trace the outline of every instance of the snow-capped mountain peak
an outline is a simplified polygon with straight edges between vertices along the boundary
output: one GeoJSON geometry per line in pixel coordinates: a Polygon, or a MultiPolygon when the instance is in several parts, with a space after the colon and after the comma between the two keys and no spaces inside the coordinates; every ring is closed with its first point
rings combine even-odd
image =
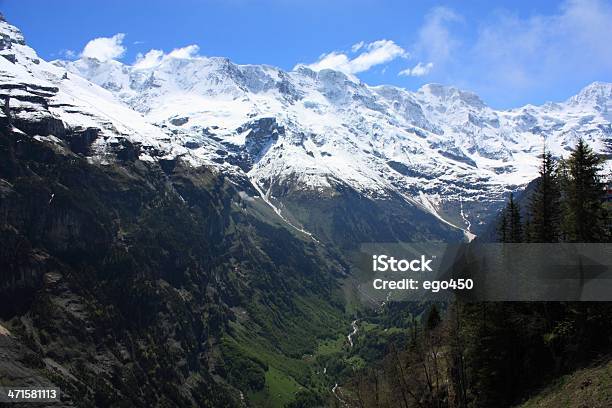
{"type": "MultiPolygon", "coordinates": [[[[265,65],[237,65],[226,58],[196,56],[193,49],[177,52],[148,54],[131,65],[112,60],[105,61],[89,58],[48,63],[39,59],[25,43],[18,29],[1,20],[0,25],[0,83],[19,82],[43,85],[53,90],[44,112],[70,128],[100,128],[105,135],[93,145],[99,156],[116,137],[133,140],[146,147],[139,154],[150,160],[180,156],[195,165],[213,166],[222,171],[248,178],[265,194],[280,199],[294,190],[328,194],[342,184],[376,201],[397,197],[462,228],[475,224],[498,204],[504,193],[527,183],[537,175],[538,156],[544,142],[556,156],[564,156],[579,137],[584,137],[601,153],[609,153],[612,132],[610,122],[611,84],[593,83],[565,102],[500,111],[490,108],[474,93],[449,86],[429,83],[415,92],[392,86],[371,86],[340,72],[327,69],[317,71],[298,65],[291,72],[265,65]]],[[[14,106],[16,115],[31,115],[33,111],[14,106]]]]}
{"type": "MultiPolygon", "coordinates": [[[[594,83],[566,102],[552,105],[528,106],[508,111],[497,111],[487,106],[476,93],[438,84],[428,84],[413,92],[393,86],[369,86],[340,72],[327,69],[316,71],[304,66],[297,66],[289,73],[271,66],[237,65],[224,58],[195,57],[176,60],[164,57],[155,65],[145,69],[111,62],[91,67],[91,63],[80,61],[56,63],[70,71],[81,75],[111,91],[129,107],[143,113],[150,122],[194,139],[210,137],[229,149],[244,149],[260,118],[274,118],[274,125],[284,130],[243,167],[256,182],[266,186],[284,185],[288,179],[303,189],[330,188],[330,180],[341,181],[372,197],[400,193],[417,202],[423,201],[418,197],[433,197],[440,211],[461,196],[465,207],[470,201],[499,200],[505,191],[527,183],[537,175],[538,156],[544,142],[557,156],[563,156],[579,136],[585,137],[601,151],[606,151],[611,132],[606,105],[611,99],[609,94],[610,84],[594,83]]],[[[227,157],[210,157],[214,161],[224,161],[227,157]]],[[[197,154],[215,156],[207,150],[197,154]]]]}
{"type": "Polygon", "coordinates": [[[581,90],[577,95],[573,96],[568,100],[568,104],[575,106],[582,106],[586,108],[595,108],[603,113],[607,113],[609,116],[612,109],[612,83],[594,82],[581,90]]]}
{"type": "MultiPolygon", "coordinates": [[[[152,160],[151,154],[172,154],[172,148],[163,144],[166,134],[143,118],[140,114],[129,108],[116,99],[113,93],[63,68],[49,63],[39,58],[35,51],[27,45],[20,30],[1,18],[0,25],[0,98],[8,103],[10,114],[10,120],[16,128],[36,126],[29,132],[36,132],[42,139],[49,136],[70,138],[76,135],[86,134],[92,145],[86,148],[96,152],[96,157],[102,160],[109,147],[113,145],[118,146],[125,142],[135,143],[142,147],[142,158],[152,160]]],[[[4,109],[0,115],[5,120],[9,120],[4,109]]]]}
{"type": "Polygon", "coordinates": [[[486,108],[485,103],[481,100],[479,96],[472,92],[462,90],[452,86],[446,86],[439,84],[431,83],[421,87],[417,92],[422,98],[431,100],[447,106],[452,105],[461,105],[473,107],[478,109],[482,109],[486,108]]]}

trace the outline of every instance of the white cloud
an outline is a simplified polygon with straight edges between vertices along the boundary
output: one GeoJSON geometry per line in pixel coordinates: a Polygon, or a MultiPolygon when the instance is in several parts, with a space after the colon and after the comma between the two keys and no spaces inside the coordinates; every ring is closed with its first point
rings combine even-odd
{"type": "Polygon", "coordinates": [[[187,59],[196,57],[199,51],[199,46],[195,45],[188,45],[188,46],[180,48],[175,49],[168,54],[168,57],[174,58],[187,59]]]}
{"type": "Polygon", "coordinates": [[[160,64],[164,60],[171,58],[184,59],[189,59],[198,58],[199,47],[196,45],[191,45],[184,47],[175,49],[167,54],[161,50],[153,49],[144,54],[140,53],[137,55],[136,60],[133,64],[134,67],[138,69],[143,69],[152,68],[160,64]]]}
{"type": "Polygon", "coordinates": [[[350,73],[350,62],[349,58],[346,54],[335,52],[330,52],[330,53],[321,55],[316,63],[311,64],[306,66],[316,71],[324,69],[332,69],[339,70],[345,72],[350,73]]]}
{"type": "Polygon", "coordinates": [[[337,70],[349,75],[367,71],[377,65],[384,64],[400,57],[408,57],[408,53],[394,42],[390,40],[379,40],[366,44],[358,43],[353,46],[354,52],[363,50],[360,54],[353,58],[349,58],[346,53],[334,51],[320,56],[318,61],[307,66],[313,70],[332,69],[337,70]]]}
{"type": "Polygon", "coordinates": [[[355,53],[356,52],[360,50],[365,44],[365,42],[363,41],[361,41],[355,44],[351,47],[351,52],[355,53]]]}
{"type": "Polygon", "coordinates": [[[413,68],[408,68],[400,71],[398,75],[403,76],[416,76],[418,77],[426,75],[432,71],[434,64],[431,62],[424,64],[422,62],[418,62],[413,68]]]}
{"type": "Polygon", "coordinates": [[[136,58],[136,60],[133,65],[135,68],[142,69],[151,68],[158,65],[161,61],[164,55],[164,52],[160,50],[152,49],[145,54],[139,53],[136,58]]]}
{"type": "Polygon", "coordinates": [[[125,34],[119,33],[111,37],[102,37],[96,38],[88,42],[81,53],[81,57],[95,58],[101,61],[105,61],[122,57],[126,50],[126,49],[123,45],[125,34]]]}

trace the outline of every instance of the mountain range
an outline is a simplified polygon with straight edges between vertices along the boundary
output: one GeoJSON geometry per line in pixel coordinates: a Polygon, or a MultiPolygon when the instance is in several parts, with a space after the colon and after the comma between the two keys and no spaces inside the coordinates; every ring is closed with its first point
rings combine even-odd
{"type": "MultiPolygon", "coordinates": [[[[298,66],[288,72],[269,66],[235,64],[224,58],[209,58],[187,53],[159,54],[130,65],[113,60],[44,61],[26,42],[20,30],[0,17],[0,324],[0,383],[35,387],[61,386],[63,401],[53,406],[288,406],[297,401],[338,401],[338,381],[349,378],[358,359],[352,347],[362,303],[349,255],[362,243],[410,241],[466,241],[488,228],[486,222],[496,214],[508,192],[520,190],[536,177],[542,147],[563,158],[581,137],[607,158],[612,146],[612,84],[595,82],[564,102],[499,111],[488,107],[476,94],[449,86],[429,84],[414,92],[393,86],[371,86],[340,72],[298,66]]],[[[396,304],[398,316],[409,313],[396,304]]]]}
{"type": "Polygon", "coordinates": [[[506,193],[524,186],[537,175],[538,158],[544,145],[558,157],[563,157],[581,136],[599,152],[608,155],[612,144],[612,84],[594,82],[564,102],[499,111],[488,107],[476,94],[453,87],[434,84],[425,85],[415,92],[392,86],[371,86],[335,70],[314,71],[301,64],[289,72],[267,65],[238,65],[225,58],[169,53],[150,61],[128,65],[114,60],[102,61],[92,58],[46,63],[27,45],[18,29],[3,21],[1,29],[4,46],[1,65],[3,89],[9,91],[17,120],[33,115],[47,115],[51,128],[40,134],[47,137],[56,121],[71,129],[95,129],[84,147],[91,158],[103,161],[107,152],[124,140],[137,144],[140,160],[183,160],[194,166],[207,166],[248,183],[289,224],[310,234],[325,234],[313,219],[300,210],[299,200],[319,197],[332,198],[349,190],[357,196],[380,203],[393,201],[399,206],[430,215],[471,237],[484,220],[497,210],[506,193]],[[43,112],[35,108],[43,104],[43,112]]]}

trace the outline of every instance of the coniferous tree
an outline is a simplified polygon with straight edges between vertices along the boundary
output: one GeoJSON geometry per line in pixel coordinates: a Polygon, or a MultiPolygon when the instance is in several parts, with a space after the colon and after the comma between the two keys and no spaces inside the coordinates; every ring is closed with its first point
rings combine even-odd
{"type": "Polygon", "coordinates": [[[501,216],[498,227],[498,241],[503,243],[508,242],[507,234],[508,230],[508,222],[506,214],[506,208],[504,208],[501,214],[501,216]]]}
{"type": "Polygon", "coordinates": [[[532,240],[533,232],[533,228],[531,216],[528,214],[525,220],[523,227],[523,242],[537,242],[532,240]]]}
{"type": "Polygon", "coordinates": [[[436,328],[439,324],[441,322],[441,318],[440,313],[436,305],[434,303],[429,310],[427,317],[426,324],[426,329],[428,330],[432,330],[436,328]]]}
{"type": "Polygon", "coordinates": [[[601,174],[603,159],[590,148],[581,138],[566,163],[566,179],[564,180],[565,206],[563,225],[564,231],[568,241],[573,242],[605,242],[609,239],[606,221],[607,215],[604,206],[605,192],[601,174]]]}
{"type": "Polygon", "coordinates": [[[513,193],[511,193],[509,200],[502,212],[498,228],[498,236],[499,242],[506,243],[518,243],[523,241],[523,229],[522,227],[520,209],[518,203],[515,201],[513,193]]]}
{"type": "Polygon", "coordinates": [[[523,231],[522,227],[520,210],[519,205],[514,198],[514,196],[511,192],[507,209],[508,215],[508,236],[509,242],[514,243],[518,243],[523,241],[523,231]]]}
{"type": "Polygon", "coordinates": [[[558,242],[560,238],[561,224],[561,206],[560,202],[561,196],[556,165],[550,152],[545,151],[542,156],[542,161],[539,173],[540,176],[535,190],[531,198],[529,205],[530,220],[529,231],[526,231],[529,236],[529,241],[543,243],[558,242]]]}

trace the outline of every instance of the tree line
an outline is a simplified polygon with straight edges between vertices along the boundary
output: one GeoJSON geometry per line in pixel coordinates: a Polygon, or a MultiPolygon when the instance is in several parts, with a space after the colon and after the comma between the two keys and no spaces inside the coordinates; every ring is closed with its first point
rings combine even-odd
{"type": "MultiPolygon", "coordinates": [[[[432,408],[505,407],[519,404],[559,377],[612,352],[612,302],[481,302],[471,303],[456,301],[446,305],[434,305],[407,333],[408,345],[389,344],[384,358],[378,363],[356,372],[349,386],[353,392],[352,407],[413,407],[432,408]]],[[[602,158],[593,151],[584,140],[580,140],[566,160],[556,160],[548,150],[543,152],[535,188],[521,205],[514,194],[510,195],[497,221],[498,240],[505,243],[610,242],[610,214],[602,158]]]]}
{"type": "Polygon", "coordinates": [[[538,243],[573,242],[579,243],[600,242],[610,242],[611,233],[607,200],[607,186],[603,173],[604,159],[593,151],[584,140],[580,139],[567,160],[556,161],[550,151],[543,151],[536,187],[529,200],[525,213],[512,193],[502,212],[498,226],[498,242],[509,243],[531,242],[538,243]]]}

